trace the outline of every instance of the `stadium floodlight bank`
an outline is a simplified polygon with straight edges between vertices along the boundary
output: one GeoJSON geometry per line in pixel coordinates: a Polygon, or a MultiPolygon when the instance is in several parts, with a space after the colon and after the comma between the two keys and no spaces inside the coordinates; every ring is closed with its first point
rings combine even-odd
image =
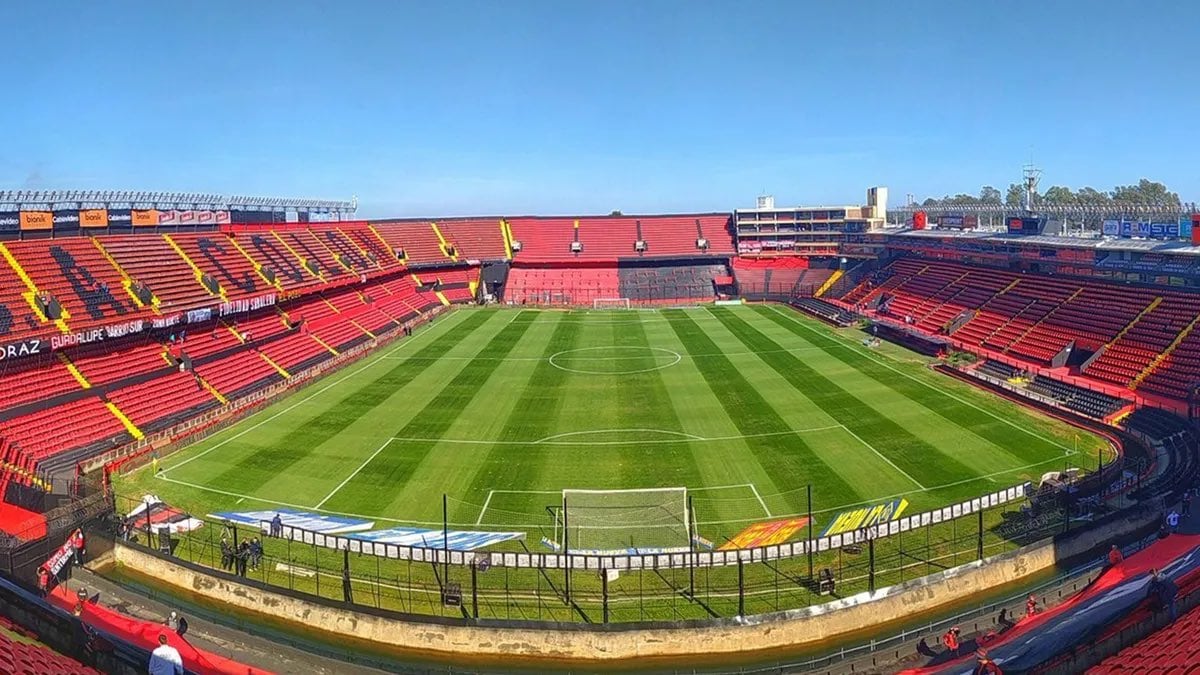
{"type": "Polygon", "coordinates": [[[687,489],[682,487],[620,490],[599,490],[565,489],[562,494],[562,505],[556,528],[560,533],[560,541],[565,551],[573,554],[612,555],[684,552],[690,550],[691,526],[688,510],[687,489]]]}
{"type": "Polygon", "coordinates": [[[620,309],[631,309],[631,303],[629,298],[597,298],[593,300],[593,307],[597,310],[620,309]]]}

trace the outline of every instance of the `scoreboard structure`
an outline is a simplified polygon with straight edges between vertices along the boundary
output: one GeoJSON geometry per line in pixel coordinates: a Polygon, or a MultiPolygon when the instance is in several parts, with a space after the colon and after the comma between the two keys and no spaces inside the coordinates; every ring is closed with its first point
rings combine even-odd
{"type": "Polygon", "coordinates": [[[0,237],[12,237],[66,234],[82,230],[103,231],[132,231],[138,228],[204,229],[230,223],[269,223],[349,220],[357,211],[357,201],[228,196],[214,194],[135,191],[0,191],[0,237]]]}

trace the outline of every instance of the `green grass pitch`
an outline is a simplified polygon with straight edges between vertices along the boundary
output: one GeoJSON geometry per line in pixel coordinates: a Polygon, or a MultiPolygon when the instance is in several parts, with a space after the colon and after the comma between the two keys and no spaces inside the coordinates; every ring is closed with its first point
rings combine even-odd
{"type": "Polygon", "coordinates": [[[894,346],[864,347],[861,332],[834,329],[783,306],[748,306],[619,311],[458,310],[358,363],[307,387],[208,439],[162,460],[159,477],[143,470],[120,480],[118,490],[127,497],[150,493],[197,514],[287,506],[369,518],[379,526],[442,525],[442,494],[448,495],[451,528],[527,530],[531,549],[541,536],[554,536],[551,507],[561,504],[561,489],[689,488],[699,534],[719,544],[751,523],[806,512],[806,485],[812,485],[817,533],[839,510],[903,495],[910,501],[909,514],[996,490],[1065,466],[1094,467],[1101,439],[935,373],[921,358],[894,346]]]}

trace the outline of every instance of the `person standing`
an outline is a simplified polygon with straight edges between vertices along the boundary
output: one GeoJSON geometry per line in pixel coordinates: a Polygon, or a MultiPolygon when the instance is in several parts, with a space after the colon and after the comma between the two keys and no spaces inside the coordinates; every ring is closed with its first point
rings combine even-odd
{"type": "Polygon", "coordinates": [[[1167,516],[1166,521],[1171,534],[1175,534],[1177,531],[1180,519],[1180,514],[1176,511],[1172,510],[1167,516]]]}
{"type": "Polygon", "coordinates": [[[1031,594],[1028,598],[1026,604],[1026,617],[1032,617],[1038,613],[1038,602],[1036,596],[1031,594]]]}
{"type": "Polygon", "coordinates": [[[1118,567],[1124,560],[1123,554],[1118,546],[1113,544],[1108,554],[1108,559],[1109,567],[1118,567]]]}
{"type": "Polygon", "coordinates": [[[958,652],[960,647],[960,641],[959,637],[960,631],[959,627],[954,626],[945,633],[942,638],[943,645],[944,645],[952,656],[958,656],[958,652]]]}
{"type": "Polygon", "coordinates": [[[1177,613],[1176,598],[1178,590],[1173,581],[1162,575],[1158,569],[1152,569],[1150,582],[1147,589],[1147,596],[1156,606],[1156,611],[1167,610],[1171,622],[1175,621],[1177,613]]]}
{"type": "Polygon", "coordinates": [[[153,650],[149,662],[148,675],[184,675],[185,671],[181,657],[178,650],[168,644],[168,638],[166,633],[161,633],[158,638],[159,646],[153,650]]]}

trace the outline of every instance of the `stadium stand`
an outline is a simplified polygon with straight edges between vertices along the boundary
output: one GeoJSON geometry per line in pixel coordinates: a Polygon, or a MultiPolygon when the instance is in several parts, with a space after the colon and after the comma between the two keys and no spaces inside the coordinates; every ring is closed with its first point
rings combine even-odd
{"type": "MultiPolygon", "coordinates": [[[[18,675],[87,675],[99,672],[44,646],[15,639],[4,630],[0,630],[0,672],[18,675]]],[[[0,627],[12,631],[18,627],[0,616],[0,627]]]]}
{"type": "Polygon", "coordinates": [[[726,266],[722,264],[704,265],[658,265],[651,267],[618,266],[618,293],[616,297],[628,298],[635,302],[652,303],[710,300],[715,297],[715,278],[728,274],[726,266]]]}
{"type": "Polygon", "coordinates": [[[904,257],[893,260],[885,269],[869,276],[840,298],[842,304],[904,321],[929,334],[947,334],[967,348],[1010,356],[1039,367],[1074,365],[1086,377],[1100,382],[1175,399],[1186,399],[1187,388],[1200,374],[1200,337],[1193,331],[1200,319],[1195,311],[1197,295],[1180,290],[1131,286],[1100,280],[1018,273],[937,260],[904,257]]]}
{"type": "Polygon", "coordinates": [[[514,267],[509,274],[504,296],[507,301],[513,304],[562,305],[591,305],[595,299],[620,298],[620,274],[615,267],[549,268],[536,268],[514,267]]]}
{"type": "Polygon", "coordinates": [[[796,257],[782,257],[780,258],[737,258],[733,260],[732,266],[740,294],[746,297],[756,299],[785,299],[814,296],[827,287],[837,270],[828,268],[811,268],[807,259],[796,257]]]}
{"type": "Polygon", "coordinates": [[[625,216],[562,218],[523,217],[508,220],[513,238],[521,244],[521,250],[512,256],[516,263],[610,262],[630,258],[663,258],[730,257],[733,252],[729,231],[729,216],[725,214],[699,214],[695,215],[625,216]],[[708,247],[701,250],[697,244],[702,238],[708,247]],[[638,250],[638,242],[644,242],[644,249],[638,250]]]}
{"type": "Polygon", "coordinates": [[[378,223],[373,226],[389,249],[393,252],[393,257],[399,257],[398,253],[403,251],[405,262],[410,265],[426,266],[451,264],[455,260],[443,250],[442,240],[434,222],[409,222],[378,223]]]}
{"type": "MultiPolygon", "coordinates": [[[[6,386],[0,389],[0,435],[8,455],[30,474],[67,468],[77,461],[155,432],[272,384],[403,325],[434,306],[474,301],[479,268],[447,257],[432,223],[291,225],[251,226],[201,232],[84,236],[7,242],[0,266],[0,300],[14,309],[5,340],[32,340],[19,346],[30,354],[0,361],[6,386]],[[438,264],[411,274],[388,246],[414,251],[410,258],[438,264]]],[[[504,251],[499,223],[479,224],[456,224],[452,234],[463,239],[448,246],[474,258],[495,257],[504,251]]]]}
{"type": "Polygon", "coordinates": [[[490,220],[455,220],[439,221],[438,226],[446,240],[453,244],[456,251],[469,252],[470,256],[483,261],[504,260],[508,258],[499,218],[490,220]]]}
{"type": "Polygon", "coordinates": [[[1088,670],[1091,675],[1108,675],[1118,673],[1194,673],[1200,670],[1200,642],[1196,639],[1200,634],[1200,608],[1196,608],[1180,617],[1174,622],[1154,633],[1147,639],[1133,644],[1088,670]]]}

